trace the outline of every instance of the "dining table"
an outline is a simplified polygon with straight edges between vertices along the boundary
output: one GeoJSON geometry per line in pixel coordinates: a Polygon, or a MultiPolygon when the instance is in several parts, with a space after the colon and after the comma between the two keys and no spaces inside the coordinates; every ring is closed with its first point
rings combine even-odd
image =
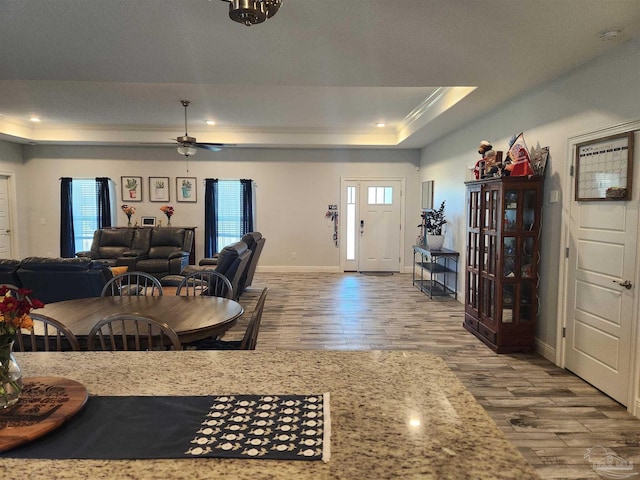
{"type": "MultiPolygon", "coordinates": [[[[100,320],[114,313],[138,314],[151,317],[167,324],[175,331],[183,344],[223,334],[235,324],[244,311],[242,305],[236,301],[225,298],[210,296],[187,296],[163,295],[161,296],[111,296],[76,299],[48,304],[34,312],[56,319],[61,322],[77,337],[81,345],[85,345],[85,341],[94,325],[100,320]]],[[[36,324],[33,331],[37,335],[43,333],[41,325],[36,324]]]]}
{"type": "MultiPolygon", "coordinates": [[[[274,479],[314,480],[319,479],[461,479],[540,480],[538,475],[441,358],[423,351],[330,351],[322,350],[188,351],[136,352],[16,352],[27,385],[32,385],[31,376],[53,382],[52,377],[63,377],[59,383],[80,384],[88,391],[87,405],[53,432],[0,453],[0,475],[7,478],[54,479],[117,478],[140,479],[193,479],[232,478],[237,480],[274,479]],[[292,395],[326,399],[322,423],[316,410],[303,410],[299,401],[273,411],[246,399],[249,394],[271,402],[292,395]],[[264,459],[283,444],[294,455],[307,452],[313,443],[305,435],[322,429],[327,455],[316,459],[264,459]],[[219,447],[235,457],[206,456],[205,451],[219,447]],[[256,441],[253,434],[272,435],[278,445],[256,441]],[[192,435],[174,437],[168,431],[191,428],[192,435]],[[220,432],[225,421],[236,422],[236,430],[220,432]],[[189,419],[193,410],[204,412],[192,426],[189,419]],[[175,448],[176,456],[162,453],[175,448]],[[236,413],[226,414],[232,403],[236,413]]],[[[47,409],[48,389],[42,388],[39,405],[47,409]]],[[[59,388],[49,395],[64,395],[59,388]]]]}

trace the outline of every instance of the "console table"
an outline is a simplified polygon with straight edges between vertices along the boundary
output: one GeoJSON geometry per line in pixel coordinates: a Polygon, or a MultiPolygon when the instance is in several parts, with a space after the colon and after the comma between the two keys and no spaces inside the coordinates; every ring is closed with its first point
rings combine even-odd
{"type": "Polygon", "coordinates": [[[455,251],[443,248],[439,250],[432,249],[414,244],[413,249],[414,255],[412,283],[431,298],[435,296],[450,296],[457,300],[458,263],[459,253],[455,251]]]}

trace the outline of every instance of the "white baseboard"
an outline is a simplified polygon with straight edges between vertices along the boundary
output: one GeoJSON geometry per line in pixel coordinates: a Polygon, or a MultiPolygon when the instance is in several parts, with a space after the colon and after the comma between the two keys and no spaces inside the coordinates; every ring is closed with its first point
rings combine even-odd
{"type": "Polygon", "coordinates": [[[307,273],[341,273],[340,266],[258,266],[256,270],[259,272],[263,272],[282,273],[286,272],[307,273]]]}
{"type": "Polygon", "coordinates": [[[550,345],[545,343],[538,339],[535,339],[536,347],[536,351],[545,358],[550,361],[555,365],[556,363],[556,349],[550,345]]]}

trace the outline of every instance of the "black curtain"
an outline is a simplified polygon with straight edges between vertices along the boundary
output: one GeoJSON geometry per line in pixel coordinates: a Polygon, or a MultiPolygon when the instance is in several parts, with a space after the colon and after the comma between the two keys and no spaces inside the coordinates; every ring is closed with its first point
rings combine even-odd
{"type": "Polygon", "coordinates": [[[109,178],[105,177],[97,177],[96,180],[97,208],[97,221],[98,229],[106,228],[111,226],[110,192],[109,191],[109,178]]]}
{"type": "Polygon", "coordinates": [[[242,235],[253,231],[253,210],[252,187],[252,179],[241,179],[242,203],[242,215],[241,219],[242,235]]]}
{"type": "Polygon", "coordinates": [[[205,212],[204,251],[204,257],[212,257],[214,253],[218,253],[217,236],[217,214],[218,208],[217,195],[218,179],[213,179],[207,178],[205,181],[205,212]]]}
{"type": "Polygon", "coordinates": [[[61,216],[60,239],[60,256],[63,257],[70,258],[75,256],[74,231],[73,225],[72,196],[72,178],[64,177],[61,180],[61,216]]]}

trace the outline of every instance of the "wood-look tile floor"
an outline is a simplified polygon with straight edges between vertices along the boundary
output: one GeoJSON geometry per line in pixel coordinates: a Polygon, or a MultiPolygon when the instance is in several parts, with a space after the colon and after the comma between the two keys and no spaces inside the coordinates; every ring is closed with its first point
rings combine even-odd
{"type": "MultiPolygon", "coordinates": [[[[452,300],[430,299],[413,287],[410,273],[379,277],[351,273],[341,274],[319,273],[275,273],[257,272],[252,289],[241,298],[249,313],[261,287],[269,288],[257,345],[257,349],[298,349],[365,350],[369,349],[422,350],[441,356],[509,439],[522,453],[543,479],[600,479],[585,456],[588,448],[602,446],[636,466],[640,462],[640,420],[631,416],[625,408],[568,371],[559,368],[537,354],[496,354],[462,328],[464,311],[462,303],[452,300]]],[[[246,320],[241,320],[227,337],[242,336],[246,320]]],[[[640,467],[634,467],[633,473],[640,471],[640,467]]]]}

